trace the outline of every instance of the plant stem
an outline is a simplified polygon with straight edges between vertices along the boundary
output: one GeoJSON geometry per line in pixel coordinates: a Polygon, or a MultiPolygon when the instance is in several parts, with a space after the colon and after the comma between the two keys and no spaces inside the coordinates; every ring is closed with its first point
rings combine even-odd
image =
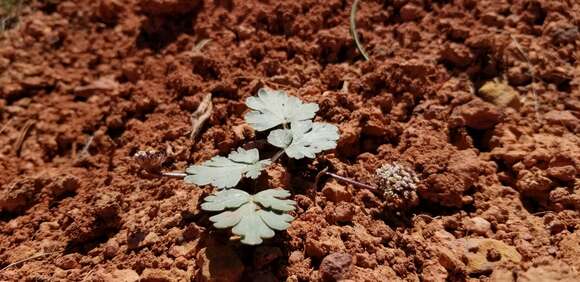
{"type": "Polygon", "coordinates": [[[357,181],[353,179],[347,178],[333,173],[327,172],[325,172],[323,173],[338,180],[352,184],[352,185],[367,189],[372,190],[372,191],[377,190],[377,188],[373,186],[357,181]]]}
{"type": "Polygon", "coordinates": [[[161,174],[162,176],[178,178],[182,178],[187,176],[187,174],[183,172],[162,172],[161,174]]]}
{"type": "Polygon", "coordinates": [[[277,161],[282,155],[284,152],[284,150],[282,150],[278,151],[271,159],[272,164],[273,163],[277,161]]]}

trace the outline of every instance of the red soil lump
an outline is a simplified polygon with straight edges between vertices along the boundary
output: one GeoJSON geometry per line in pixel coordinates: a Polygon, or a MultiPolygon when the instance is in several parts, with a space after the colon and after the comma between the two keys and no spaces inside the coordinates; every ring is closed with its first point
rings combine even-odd
{"type": "Polygon", "coordinates": [[[349,34],[350,1],[274,1],[84,0],[76,1],[36,1],[24,7],[16,25],[0,34],[0,270],[0,281],[329,281],[344,279],[355,281],[515,281],[576,281],[580,248],[580,67],[580,4],[575,1],[469,1],[360,1],[356,17],[358,34],[372,60],[364,62],[349,34]],[[229,239],[230,234],[213,228],[198,204],[211,190],[143,172],[133,157],[138,151],[157,152],[165,157],[151,170],[182,171],[189,165],[226,153],[243,144],[264,138],[243,125],[244,100],[262,87],[278,88],[321,107],[316,120],[336,124],[342,133],[336,150],[319,155],[314,161],[293,162],[288,169],[272,165],[257,184],[291,189],[298,206],[291,228],[258,247],[246,248],[229,239]],[[373,185],[376,168],[397,161],[418,176],[414,203],[397,205],[396,211],[375,192],[321,177],[317,191],[313,186],[317,173],[326,167],[333,173],[373,185]],[[213,111],[195,140],[191,140],[191,115],[207,95],[212,94],[213,111]],[[201,49],[197,44],[211,38],[201,49]]]}

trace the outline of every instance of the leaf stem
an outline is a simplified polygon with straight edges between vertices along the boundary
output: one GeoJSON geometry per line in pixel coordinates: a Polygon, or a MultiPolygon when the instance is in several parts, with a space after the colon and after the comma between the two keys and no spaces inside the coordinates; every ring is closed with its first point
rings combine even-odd
{"type": "Polygon", "coordinates": [[[277,161],[282,155],[284,152],[284,150],[282,150],[278,151],[271,159],[272,164],[273,163],[277,161]]]}
{"type": "Polygon", "coordinates": [[[352,184],[352,185],[371,190],[373,191],[378,189],[377,188],[368,184],[367,184],[345,177],[329,172],[325,172],[323,173],[338,180],[348,183],[352,184]]]}
{"type": "Polygon", "coordinates": [[[181,172],[162,172],[161,175],[167,177],[182,178],[187,176],[187,173],[181,172]]]}

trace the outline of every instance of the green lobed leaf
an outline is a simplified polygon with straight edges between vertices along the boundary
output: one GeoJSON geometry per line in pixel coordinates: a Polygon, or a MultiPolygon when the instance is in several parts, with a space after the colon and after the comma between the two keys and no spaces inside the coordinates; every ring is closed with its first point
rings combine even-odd
{"type": "Polygon", "coordinates": [[[289,200],[283,200],[290,196],[290,192],[286,190],[282,189],[269,189],[260,192],[254,195],[254,200],[258,203],[265,208],[270,208],[279,211],[285,211],[285,212],[294,210],[295,206],[295,201],[289,200]]]}
{"type": "Polygon", "coordinates": [[[252,196],[246,192],[238,189],[230,189],[226,190],[219,191],[213,195],[208,196],[203,200],[205,201],[201,206],[202,209],[208,211],[221,211],[227,208],[235,208],[239,207],[243,204],[249,202],[252,196]]]}
{"type": "Polygon", "coordinates": [[[264,239],[271,238],[275,235],[274,230],[281,231],[287,229],[294,218],[286,213],[295,209],[295,201],[285,199],[291,195],[288,191],[281,189],[270,189],[262,191],[252,196],[241,190],[235,189],[228,189],[230,190],[218,191],[215,195],[206,197],[205,201],[202,205],[202,209],[210,211],[222,211],[222,212],[209,218],[216,228],[232,228],[232,233],[240,236],[243,244],[254,245],[261,244],[264,239]]]}
{"type": "Polygon", "coordinates": [[[265,167],[271,164],[271,160],[259,160],[259,153],[257,149],[246,150],[242,148],[238,148],[237,150],[230,153],[227,157],[217,156],[209,160],[204,162],[200,165],[193,165],[187,168],[186,173],[190,174],[184,178],[184,182],[200,185],[212,184],[219,189],[233,187],[237,185],[243,176],[252,178],[253,179],[257,178],[265,167]]]}
{"type": "Polygon", "coordinates": [[[316,103],[304,103],[296,97],[287,95],[285,91],[274,90],[263,88],[258,91],[258,96],[250,97],[246,99],[246,105],[252,110],[245,115],[245,121],[257,131],[262,131],[270,129],[282,124],[287,124],[312,119],[319,108],[316,103]]]}
{"type": "Polygon", "coordinates": [[[300,159],[305,157],[314,158],[316,153],[326,150],[335,148],[340,135],[337,127],[331,124],[306,121],[299,122],[291,123],[291,128],[288,130],[283,129],[275,130],[269,134],[274,136],[272,138],[268,137],[268,141],[273,145],[284,149],[285,153],[291,158],[300,159]],[[291,136],[291,140],[289,143],[286,136],[291,136]],[[270,142],[271,140],[275,142],[270,142]]]}

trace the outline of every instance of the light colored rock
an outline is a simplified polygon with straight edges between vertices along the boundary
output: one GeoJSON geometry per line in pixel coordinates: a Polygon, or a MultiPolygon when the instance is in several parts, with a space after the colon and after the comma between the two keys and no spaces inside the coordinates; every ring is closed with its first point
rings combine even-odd
{"type": "Polygon", "coordinates": [[[134,270],[130,269],[119,269],[121,270],[116,270],[111,273],[105,280],[107,282],[134,282],[139,281],[139,275],[134,270]]]}
{"type": "Polygon", "coordinates": [[[522,257],[515,248],[495,239],[469,239],[466,243],[466,250],[465,255],[467,259],[467,272],[474,274],[493,270],[499,264],[510,261],[511,262],[518,263],[521,261],[522,257]]]}
{"type": "Polygon", "coordinates": [[[171,282],[188,281],[189,278],[186,272],[181,270],[175,269],[168,270],[162,269],[145,269],[141,275],[139,282],[171,282]]]}
{"type": "Polygon", "coordinates": [[[480,217],[475,217],[467,220],[465,224],[465,228],[469,231],[480,235],[484,235],[491,231],[491,223],[488,221],[480,217]]]}
{"type": "Polygon", "coordinates": [[[502,108],[511,107],[516,109],[520,108],[521,104],[518,92],[509,85],[498,81],[489,81],[479,88],[478,95],[484,100],[502,108]]]}

